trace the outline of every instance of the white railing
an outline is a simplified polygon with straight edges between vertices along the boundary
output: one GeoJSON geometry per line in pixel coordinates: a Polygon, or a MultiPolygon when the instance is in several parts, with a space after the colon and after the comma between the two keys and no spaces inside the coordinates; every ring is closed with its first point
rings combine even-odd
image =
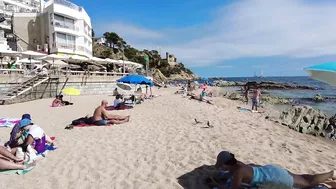
{"type": "MultiPolygon", "coordinates": [[[[88,74],[94,76],[124,76],[129,74],[129,73],[111,72],[88,71],[70,71],[60,70],[62,71],[57,71],[57,74],[54,75],[81,75],[88,74]]],[[[0,69],[0,75],[14,74],[18,75],[27,76],[32,76],[36,75],[34,71],[35,70],[30,71],[22,69],[0,69]]]]}

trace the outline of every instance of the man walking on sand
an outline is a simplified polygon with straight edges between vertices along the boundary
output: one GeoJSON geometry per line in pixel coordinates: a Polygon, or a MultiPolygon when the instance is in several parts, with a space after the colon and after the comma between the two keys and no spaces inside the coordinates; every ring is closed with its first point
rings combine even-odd
{"type": "Polygon", "coordinates": [[[256,87],[253,91],[252,104],[252,109],[253,111],[255,107],[255,111],[257,111],[257,107],[258,107],[261,94],[260,89],[258,86],[257,89],[256,87]]]}
{"type": "Polygon", "coordinates": [[[130,116],[123,116],[113,115],[109,115],[105,108],[107,106],[108,102],[105,100],[104,99],[101,103],[101,105],[96,108],[93,115],[93,124],[99,126],[101,126],[109,124],[120,124],[124,123],[129,122],[129,120],[130,116]]]}

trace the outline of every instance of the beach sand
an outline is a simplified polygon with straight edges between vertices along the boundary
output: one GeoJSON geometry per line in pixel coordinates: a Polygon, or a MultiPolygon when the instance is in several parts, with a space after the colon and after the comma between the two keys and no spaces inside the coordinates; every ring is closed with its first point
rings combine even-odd
{"type": "MultiPolygon", "coordinates": [[[[336,168],[336,146],[334,142],[328,141],[315,137],[301,134],[265,119],[265,114],[253,113],[239,111],[236,107],[242,103],[221,98],[215,98],[216,106],[202,103],[173,94],[174,89],[154,89],[155,94],[163,95],[152,100],[148,100],[131,110],[119,111],[110,111],[115,114],[132,115],[129,123],[107,127],[75,128],[69,131],[63,128],[72,121],[87,114],[92,114],[94,109],[102,99],[108,99],[110,104],[115,100],[113,96],[82,96],[72,97],[75,106],[56,108],[49,108],[53,99],[44,99],[18,104],[0,106],[1,117],[19,117],[24,113],[30,113],[35,123],[43,128],[48,135],[56,137],[58,149],[48,153],[46,158],[40,160],[32,171],[22,176],[9,175],[1,175],[0,188],[20,189],[25,188],[49,188],[53,189],[66,188],[72,189],[113,188],[184,188],[203,188],[199,185],[200,179],[195,184],[195,179],[201,178],[199,171],[208,168],[208,165],[214,164],[217,154],[223,150],[228,150],[234,153],[239,160],[261,164],[276,164],[284,167],[295,173],[309,173],[329,171],[336,168]],[[203,128],[208,119],[215,128],[203,128]],[[194,118],[204,122],[204,124],[194,125],[194,118]]],[[[10,129],[1,127],[0,132],[1,143],[6,142],[9,137],[10,129]]]]}

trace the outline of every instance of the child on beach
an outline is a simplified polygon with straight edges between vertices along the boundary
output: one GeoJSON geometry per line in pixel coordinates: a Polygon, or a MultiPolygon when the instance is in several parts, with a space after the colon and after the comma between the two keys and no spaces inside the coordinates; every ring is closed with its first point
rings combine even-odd
{"type": "Polygon", "coordinates": [[[257,87],[257,88],[253,90],[252,105],[252,109],[253,111],[255,107],[255,111],[257,111],[257,109],[259,102],[261,94],[259,87],[257,87]]]}

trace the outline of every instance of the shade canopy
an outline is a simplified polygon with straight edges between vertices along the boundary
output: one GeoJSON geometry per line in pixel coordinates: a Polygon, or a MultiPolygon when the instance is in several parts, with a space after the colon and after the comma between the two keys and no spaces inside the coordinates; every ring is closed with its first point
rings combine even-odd
{"type": "Polygon", "coordinates": [[[15,62],[15,64],[19,64],[23,63],[30,64],[38,63],[42,63],[42,61],[41,60],[37,60],[25,58],[23,59],[21,59],[15,62]]]}
{"type": "Polygon", "coordinates": [[[328,63],[320,64],[305,68],[304,70],[305,70],[309,73],[311,78],[328,84],[334,86],[336,86],[336,62],[330,62],[328,63]]]}
{"type": "Polygon", "coordinates": [[[124,83],[137,84],[144,84],[152,86],[154,86],[153,82],[143,76],[139,75],[130,75],[126,76],[116,81],[124,83]]]}
{"type": "Polygon", "coordinates": [[[51,55],[44,56],[38,59],[49,60],[66,60],[70,58],[71,57],[61,55],[53,54],[49,54],[51,55]]]}
{"type": "Polygon", "coordinates": [[[10,50],[0,50],[0,58],[4,56],[13,56],[19,54],[19,52],[10,50]]]}
{"type": "Polygon", "coordinates": [[[85,57],[77,55],[74,55],[70,57],[69,60],[80,61],[80,62],[83,61],[88,61],[89,59],[85,57]]]}
{"type": "Polygon", "coordinates": [[[20,53],[22,54],[22,55],[29,58],[36,58],[46,56],[46,54],[41,53],[33,51],[25,51],[20,53]]]}
{"type": "Polygon", "coordinates": [[[95,57],[91,57],[90,60],[94,62],[101,63],[106,63],[106,60],[101,58],[95,57]]]}

